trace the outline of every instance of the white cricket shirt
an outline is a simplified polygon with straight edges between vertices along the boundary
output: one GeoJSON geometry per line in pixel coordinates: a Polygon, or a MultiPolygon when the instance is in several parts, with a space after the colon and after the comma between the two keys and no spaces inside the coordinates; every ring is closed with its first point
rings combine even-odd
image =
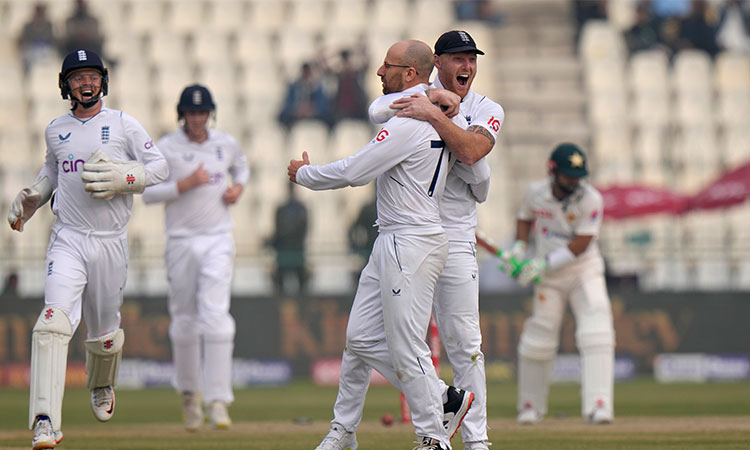
{"type": "MultiPolygon", "coordinates": [[[[429,123],[408,118],[392,117],[369,143],[349,157],[321,166],[306,165],[299,169],[296,176],[299,184],[314,190],[331,189],[363,185],[377,178],[376,188],[378,219],[380,231],[403,231],[430,234],[443,232],[438,203],[444,189],[446,177],[453,159],[437,133],[429,123]]],[[[426,85],[420,84],[402,92],[406,95],[424,92],[426,85]]],[[[458,115],[453,120],[459,127],[466,128],[466,123],[462,116],[458,115]]]]}
{"type": "Polygon", "coordinates": [[[592,240],[585,251],[577,256],[578,260],[601,256],[596,242],[601,224],[603,209],[602,195],[590,184],[583,179],[578,190],[562,201],[556,199],[552,193],[552,178],[531,182],[516,218],[527,221],[536,221],[532,232],[536,245],[536,257],[543,257],[552,251],[569,243],[575,235],[588,236],[593,236],[592,240]]]}
{"type": "Polygon", "coordinates": [[[229,206],[223,202],[222,197],[228,186],[230,175],[232,183],[246,185],[249,179],[249,169],[247,160],[235,139],[229,134],[209,128],[207,140],[201,143],[192,142],[182,129],[162,137],[157,144],[168,162],[170,173],[167,181],[147,188],[143,194],[143,200],[147,203],[166,202],[165,209],[166,232],[169,237],[183,237],[232,231],[233,226],[229,206]],[[190,175],[201,165],[209,173],[210,182],[179,194],[177,186],[178,181],[190,175]]]}
{"type": "Polygon", "coordinates": [[[53,210],[57,217],[56,224],[77,229],[86,232],[117,233],[124,231],[131,215],[133,199],[131,194],[117,195],[110,199],[94,199],[85,189],[81,178],[82,166],[98,148],[114,161],[138,160],[144,164],[147,186],[166,180],[168,173],[167,162],[139,122],[131,116],[121,111],[110,109],[103,105],[101,111],[91,118],[79,119],[69,113],[54,119],[45,129],[46,159],[37,179],[46,176],[57,190],[54,199],[53,210]]]}

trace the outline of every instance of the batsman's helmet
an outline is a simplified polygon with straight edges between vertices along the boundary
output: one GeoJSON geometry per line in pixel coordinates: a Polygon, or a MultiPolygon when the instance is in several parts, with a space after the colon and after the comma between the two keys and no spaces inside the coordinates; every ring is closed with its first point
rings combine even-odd
{"type": "Polygon", "coordinates": [[[199,84],[195,84],[186,87],[182,92],[177,106],[178,120],[183,120],[185,111],[215,111],[216,107],[212,99],[212,96],[207,88],[199,84]]]}
{"type": "Polygon", "coordinates": [[[572,178],[581,178],[588,175],[586,155],[577,145],[570,143],[562,143],[555,148],[550,157],[548,163],[551,171],[555,173],[559,173],[572,178]]]}
{"type": "Polygon", "coordinates": [[[108,94],[108,70],[105,68],[101,59],[95,52],[84,49],[79,49],[69,53],[64,59],[58,79],[58,85],[60,89],[62,98],[69,99],[70,90],[67,82],[72,72],[82,69],[89,68],[99,71],[102,75],[101,90],[100,97],[108,94]]]}

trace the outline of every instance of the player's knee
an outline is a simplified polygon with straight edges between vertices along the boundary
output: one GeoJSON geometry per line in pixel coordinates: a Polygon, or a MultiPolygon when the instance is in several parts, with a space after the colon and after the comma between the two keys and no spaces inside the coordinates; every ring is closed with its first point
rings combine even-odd
{"type": "Polygon", "coordinates": [[[615,342],[614,330],[610,314],[603,312],[600,314],[589,315],[582,319],[577,328],[576,333],[576,341],[579,349],[584,350],[589,348],[606,347],[613,347],[615,342]]]}
{"type": "Polygon", "coordinates": [[[234,319],[228,312],[224,314],[217,314],[204,317],[201,328],[202,328],[201,333],[206,340],[213,341],[222,341],[233,340],[236,330],[236,325],[234,319]]]}
{"type": "Polygon", "coordinates": [[[36,335],[45,334],[52,334],[67,337],[68,341],[72,337],[73,333],[72,325],[66,313],[61,309],[54,307],[44,308],[37,320],[31,333],[36,335]]]}
{"type": "Polygon", "coordinates": [[[99,387],[115,385],[119,368],[125,337],[124,332],[121,328],[100,337],[86,340],[85,345],[87,352],[87,386],[89,390],[99,387]]]}
{"type": "Polygon", "coordinates": [[[557,352],[558,342],[558,329],[540,322],[527,321],[527,322],[521,335],[518,350],[519,354],[527,358],[537,360],[548,360],[554,358],[557,352]]]}

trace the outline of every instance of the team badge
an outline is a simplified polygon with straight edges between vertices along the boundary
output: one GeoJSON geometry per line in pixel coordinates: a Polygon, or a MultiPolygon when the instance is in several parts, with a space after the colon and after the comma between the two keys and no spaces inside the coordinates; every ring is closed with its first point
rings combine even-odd
{"type": "Polygon", "coordinates": [[[216,155],[218,160],[221,161],[223,158],[223,151],[221,147],[217,147],[216,150],[216,155]]]}
{"type": "Polygon", "coordinates": [[[101,129],[101,143],[106,145],[109,141],[110,137],[110,127],[108,126],[102,126],[101,129]]]}

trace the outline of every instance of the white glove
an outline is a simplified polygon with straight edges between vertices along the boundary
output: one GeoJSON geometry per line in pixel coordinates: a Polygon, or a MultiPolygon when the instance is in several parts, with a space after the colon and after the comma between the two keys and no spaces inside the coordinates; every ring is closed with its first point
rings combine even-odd
{"type": "Polygon", "coordinates": [[[543,258],[533,258],[521,264],[517,278],[518,283],[522,286],[527,286],[532,282],[537,283],[541,281],[541,277],[547,268],[547,261],[543,258]]]}
{"type": "Polygon", "coordinates": [[[33,215],[38,208],[49,200],[52,194],[53,188],[47,177],[43,177],[35,182],[31,187],[22,189],[18,194],[11,205],[8,217],[8,221],[12,229],[21,232],[23,231],[23,226],[33,215]]]}
{"type": "Polygon", "coordinates": [[[142,193],[145,188],[145,170],[143,164],[137,161],[117,162],[111,160],[102,150],[98,150],[84,163],[81,178],[85,185],[85,190],[92,193],[92,198],[109,199],[119,194],[142,193]]]}
{"type": "Polygon", "coordinates": [[[504,250],[499,254],[500,258],[499,269],[511,276],[516,276],[521,263],[524,261],[526,253],[526,242],[520,240],[516,240],[510,249],[504,250]]]}

